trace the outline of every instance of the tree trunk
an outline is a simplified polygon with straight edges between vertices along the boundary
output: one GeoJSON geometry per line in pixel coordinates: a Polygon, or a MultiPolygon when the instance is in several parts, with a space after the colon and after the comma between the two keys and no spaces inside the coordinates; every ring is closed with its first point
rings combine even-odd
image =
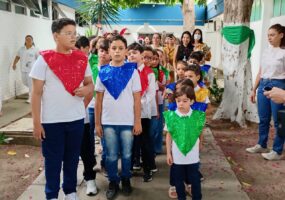
{"type": "MultiPolygon", "coordinates": [[[[248,49],[248,39],[244,42],[238,45],[230,44],[223,36],[222,47],[222,62],[224,73],[224,83],[225,87],[222,102],[214,116],[214,119],[229,119],[238,123],[241,127],[246,127],[246,120],[258,122],[257,112],[256,105],[250,102],[250,96],[252,88],[252,76],[251,65],[250,61],[247,57],[248,49]]],[[[249,26],[251,11],[253,0],[225,0],[224,2],[225,6],[224,11],[224,26],[249,26]]]]}
{"type": "Polygon", "coordinates": [[[194,0],[183,0],[182,10],[183,16],[183,31],[189,31],[191,34],[195,28],[195,9],[194,0]]]}

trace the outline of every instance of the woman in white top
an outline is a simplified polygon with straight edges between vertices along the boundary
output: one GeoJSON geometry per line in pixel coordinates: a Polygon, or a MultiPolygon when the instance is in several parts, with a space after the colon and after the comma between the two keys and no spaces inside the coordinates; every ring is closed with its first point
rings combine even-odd
{"type": "Polygon", "coordinates": [[[275,24],[270,27],[268,31],[268,40],[270,44],[268,48],[264,50],[262,57],[261,64],[253,89],[251,96],[251,101],[255,104],[256,90],[258,88],[257,94],[258,114],[260,119],[259,126],[259,138],[258,143],[253,147],[247,148],[246,151],[252,153],[261,153],[264,158],[268,160],[277,160],[281,159],[285,137],[280,136],[276,133],[278,126],[277,114],[279,110],[284,109],[284,105],[276,103],[264,95],[264,91],[268,91],[275,87],[282,89],[285,89],[285,27],[279,24],[275,24]],[[269,130],[270,125],[271,115],[273,116],[275,132],[275,136],[273,145],[273,149],[268,153],[267,145],[269,130]]]}
{"type": "Polygon", "coordinates": [[[36,60],[39,55],[39,51],[35,46],[33,41],[33,37],[31,35],[27,35],[25,38],[25,45],[19,49],[15,58],[12,66],[15,71],[16,69],[16,65],[20,59],[21,70],[22,74],[22,80],[23,84],[29,88],[29,97],[27,101],[27,103],[30,103],[31,99],[31,95],[32,83],[32,78],[28,76],[31,71],[32,67],[36,60]]]}

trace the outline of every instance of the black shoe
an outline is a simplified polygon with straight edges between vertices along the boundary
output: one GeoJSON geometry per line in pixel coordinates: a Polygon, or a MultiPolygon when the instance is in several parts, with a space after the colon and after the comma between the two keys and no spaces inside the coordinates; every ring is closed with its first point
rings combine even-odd
{"type": "Polygon", "coordinates": [[[156,165],[154,165],[151,169],[152,174],[153,173],[158,172],[158,169],[156,165]]]}
{"type": "Polygon", "coordinates": [[[133,170],[139,171],[140,169],[141,171],[141,166],[140,161],[135,161],[133,166],[133,170]]]}
{"type": "Polygon", "coordinates": [[[124,193],[127,197],[128,196],[130,195],[132,191],[132,187],[130,181],[130,179],[128,178],[122,178],[122,189],[123,195],[124,193]]]}
{"type": "Polygon", "coordinates": [[[112,181],[109,183],[109,187],[106,193],[106,196],[108,200],[111,200],[115,198],[119,190],[119,186],[116,182],[112,181]]]}
{"type": "Polygon", "coordinates": [[[145,172],[143,176],[143,180],[144,182],[148,182],[152,181],[152,172],[145,172]]]}

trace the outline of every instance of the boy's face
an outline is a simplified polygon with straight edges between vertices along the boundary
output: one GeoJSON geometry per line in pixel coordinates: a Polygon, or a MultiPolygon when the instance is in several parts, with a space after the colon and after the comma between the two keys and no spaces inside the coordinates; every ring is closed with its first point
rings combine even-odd
{"type": "Polygon", "coordinates": [[[184,70],[185,66],[184,65],[179,63],[180,64],[177,64],[176,70],[177,76],[178,74],[179,79],[183,79],[185,75],[184,70]]]}
{"type": "Polygon", "coordinates": [[[124,43],[120,40],[116,40],[114,41],[110,44],[110,48],[109,53],[112,59],[112,61],[117,62],[123,62],[125,60],[126,52],[126,48],[124,43]]]}
{"type": "Polygon", "coordinates": [[[196,87],[200,78],[200,75],[196,75],[194,71],[189,70],[185,72],[185,78],[186,78],[190,79],[193,83],[195,87],[196,87]]]}
{"type": "Polygon", "coordinates": [[[193,58],[190,58],[188,61],[189,64],[198,64],[199,66],[199,61],[193,58]]]}
{"type": "Polygon", "coordinates": [[[143,61],[145,66],[151,66],[152,57],[153,55],[152,51],[144,51],[143,54],[143,61]]]}
{"type": "Polygon", "coordinates": [[[158,66],[160,61],[158,56],[157,55],[153,55],[151,63],[151,67],[157,67],[158,66]]]}
{"type": "Polygon", "coordinates": [[[131,62],[138,63],[142,63],[142,55],[140,51],[131,49],[131,50],[128,51],[128,60],[131,62]]]}
{"type": "Polygon", "coordinates": [[[99,60],[102,65],[107,64],[110,62],[110,56],[108,52],[108,51],[103,50],[105,49],[99,48],[98,52],[98,56],[99,60]]]}
{"type": "Polygon", "coordinates": [[[180,112],[185,113],[185,114],[189,112],[190,108],[190,107],[193,103],[193,100],[189,99],[185,94],[181,96],[180,96],[175,99],[177,104],[177,107],[180,112]]]}
{"type": "Polygon", "coordinates": [[[58,45],[59,45],[65,49],[70,49],[70,50],[75,48],[76,38],[77,33],[76,32],[76,27],[72,25],[67,25],[62,28],[59,33],[55,32],[56,33],[53,33],[54,38],[57,44],[58,45]]]}

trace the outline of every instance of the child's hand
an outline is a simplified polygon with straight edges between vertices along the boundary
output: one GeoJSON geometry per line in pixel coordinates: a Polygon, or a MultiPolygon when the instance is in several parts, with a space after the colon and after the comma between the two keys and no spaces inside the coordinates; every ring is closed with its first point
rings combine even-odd
{"type": "Polygon", "coordinates": [[[34,124],[34,128],[33,133],[34,138],[38,139],[39,140],[43,141],[43,140],[45,137],[45,133],[42,125],[40,124],[34,124]]]}
{"type": "Polygon", "coordinates": [[[98,135],[101,139],[103,136],[103,130],[101,125],[96,125],[95,127],[96,131],[96,135],[98,135]]]}
{"type": "Polygon", "coordinates": [[[133,130],[133,134],[136,135],[140,135],[142,131],[142,127],[140,122],[138,122],[134,124],[133,130]]]}
{"type": "Polygon", "coordinates": [[[160,114],[158,110],[157,113],[156,119],[159,120],[160,118],[160,114]]]}
{"type": "Polygon", "coordinates": [[[83,97],[87,96],[89,92],[89,88],[85,86],[81,86],[83,87],[76,88],[74,91],[74,94],[79,97],[83,97]]]}
{"type": "Polygon", "coordinates": [[[173,163],[173,158],[171,154],[169,153],[167,153],[167,163],[170,167],[173,163]]]}

